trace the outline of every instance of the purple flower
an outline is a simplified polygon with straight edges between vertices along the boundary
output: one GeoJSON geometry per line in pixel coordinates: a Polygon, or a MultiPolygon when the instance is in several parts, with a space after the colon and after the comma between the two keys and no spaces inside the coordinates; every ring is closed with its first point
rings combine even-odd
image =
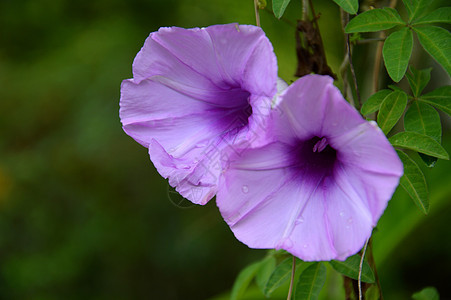
{"type": "Polygon", "coordinates": [[[403,167],[395,151],[377,125],[366,121],[344,99],[329,76],[309,75],[298,80],[285,90],[276,109],[271,113],[268,128],[274,138],[266,145],[246,149],[232,155],[225,169],[217,196],[217,203],[222,215],[238,239],[252,248],[269,248],[284,249],[306,261],[343,260],[360,250],[388,204],[403,172],[403,167]]]}
{"type": "Polygon", "coordinates": [[[263,123],[271,107],[271,101],[276,92],[277,68],[276,59],[272,46],[260,28],[247,25],[228,24],[202,28],[186,29],[173,27],[167,28],[160,28],[158,32],[151,33],[133,62],[133,79],[123,81],[121,88],[120,115],[124,131],[142,145],[149,148],[150,157],[159,172],[182,195],[196,204],[205,204],[215,195],[221,168],[221,153],[225,148],[243,143],[258,143],[257,137],[264,137],[263,123]]]}

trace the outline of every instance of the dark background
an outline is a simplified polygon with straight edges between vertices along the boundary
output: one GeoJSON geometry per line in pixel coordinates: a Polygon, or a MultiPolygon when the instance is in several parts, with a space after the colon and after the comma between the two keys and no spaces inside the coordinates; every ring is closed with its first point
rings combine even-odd
{"type": "MultiPolygon", "coordinates": [[[[207,299],[228,292],[240,269],[266,254],[264,250],[251,250],[236,240],[220,216],[213,200],[205,207],[189,205],[169,189],[166,180],[160,177],[149,160],[147,151],[123,132],[118,115],[120,81],[131,76],[131,64],[148,34],[163,26],[198,27],[231,22],[255,24],[252,1],[111,0],[77,1],[53,0],[0,0],[0,299],[207,299]]],[[[381,220],[374,236],[374,251],[386,299],[408,299],[412,293],[428,285],[436,286],[444,299],[450,296],[448,284],[451,265],[450,216],[451,212],[450,162],[439,161],[433,170],[425,170],[431,193],[431,210],[429,216],[423,216],[403,191],[398,191],[381,220]]],[[[290,83],[296,66],[293,27],[261,11],[262,25],[273,44],[278,58],[280,76],[290,83]]],[[[337,5],[329,1],[315,1],[316,10],[322,13],[320,24],[329,62],[337,74],[343,55],[343,43],[337,5]]],[[[355,54],[356,70],[364,99],[369,95],[374,45],[357,48],[355,54]]],[[[411,62],[418,68],[433,66],[434,70],[428,90],[450,83],[446,73],[418,48],[411,62]]],[[[298,0],[288,6],[287,17],[292,23],[301,15],[298,0]]],[[[445,148],[450,152],[449,118],[443,115],[445,148]]],[[[323,299],[336,299],[336,285],[329,285],[322,293],[323,299]]],[[[281,289],[281,298],[286,297],[286,290],[281,289]]],[[[330,278],[337,278],[330,269],[330,278]]],[[[400,85],[406,89],[404,79],[400,85]]]]}

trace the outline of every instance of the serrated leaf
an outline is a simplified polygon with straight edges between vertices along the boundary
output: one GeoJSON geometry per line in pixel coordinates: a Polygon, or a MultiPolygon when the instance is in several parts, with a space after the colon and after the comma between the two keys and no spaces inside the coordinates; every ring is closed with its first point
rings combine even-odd
{"type": "Polygon", "coordinates": [[[345,30],[346,33],[361,32],[373,32],[392,28],[397,25],[405,25],[398,13],[395,9],[389,8],[384,8],[380,9],[375,9],[364,12],[358,15],[351,20],[346,27],[345,30]]]}
{"type": "Polygon", "coordinates": [[[427,25],[423,27],[413,27],[418,36],[420,42],[423,48],[444,68],[451,78],[451,33],[445,29],[440,27],[427,25]]]}
{"type": "Polygon", "coordinates": [[[418,19],[413,22],[412,21],[412,25],[428,24],[435,23],[451,23],[451,7],[443,7],[437,9],[431,13],[418,19]]]}
{"type": "Polygon", "coordinates": [[[451,116],[451,86],[443,86],[441,87],[436,89],[431,92],[421,96],[418,100],[428,103],[441,110],[451,116]]]}
{"type": "Polygon", "coordinates": [[[403,0],[403,2],[407,9],[409,16],[409,21],[411,21],[415,18],[421,15],[425,10],[428,5],[430,5],[430,0],[403,0]]]}
{"type": "Polygon", "coordinates": [[[411,31],[408,27],[406,27],[398,31],[391,33],[387,38],[384,43],[383,50],[383,55],[384,61],[387,71],[389,75],[393,81],[398,82],[404,77],[412,51],[413,47],[413,35],[411,31]]]}
{"type": "Polygon", "coordinates": [[[409,195],[420,210],[425,214],[427,214],[429,210],[429,205],[427,185],[425,178],[423,173],[416,163],[408,156],[402,151],[396,150],[398,155],[402,162],[404,167],[404,173],[400,180],[400,184],[405,190],[409,195]]]}
{"type": "Polygon", "coordinates": [[[318,299],[319,294],[325,283],[327,274],[327,270],[323,263],[319,262],[313,264],[304,270],[300,276],[297,282],[295,291],[294,296],[294,300],[314,300],[318,299]]]}
{"type": "Polygon", "coordinates": [[[445,149],[436,141],[431,137],[414,132],[401,132],[389,138],[390,143],[394,146],[412,150],[426,154],[435,157],[442,159],[448,160],[449,156],[445,149]]]}
{"type": "Polygon", "coordinates": [[[389,95],[393,91],[386,89],[384,89],[377,92],[368,98],[363,104],[361,108],[361,112],[364,116],[377,111],[378,110],[379,110],[381,104],[385,98],[385,97],[389,95]]]}
{"type": "Polygon", "coordinates": [[[407,95],[403,92],[398,91],[394,91],[387,96],[383,101],[380,107],[378,115],[377,122],[379,126],[384,133],[384,134],[388,134],[401,117],[407,105],[407,95]]]}
{"type": "Polygon", "coordinates": [[[273,0],[272,3],[273,12],[275,16],[279,19],[282,17],[285,11],[287,6],[290,2],[292,0],[273,0]]]}
{"type": "Polygon", "coordinates": [[[359,5],[358,0],[333,0],[335,3],[339,5],[342,9],[350,14],[356,14],[358,11],[359,5]]]}
{"type": "MultiPolygon", "coordinates": [[[[264,291],[265,296],[269,296],[281,285],[287,280],[290,278],[292,269],[292,258],[290,257],[281,262],[274,270],[270,276],[267,282],[264,291]]],[[[296,265],[300,264],[300,260],[296,259],[296,265]]]]}
{"type": "MultiPolygon", "coordinates": [[[[361,257],[357,254],[350,257],[344,261],[337,261],[333,260],[329,262],[334,269],[340,273],[350,278],[357,280],[358,278],[360,263],[361,257]]],[[[375,281],[374,274],[370,267],[365,260],[362,267],[361,282],[374,283],[375,281]]]]}
{"type": "Polygon", "coordinates": [[[438,291],[433,287],[427,287],[422,290],[412,295],[412,299],[417,300],[438,300],[440,299],[438,291]]]}
{"type": "Polygon", "coordinates": [[[408,72],[406,75],[413,94],[416,97],[418,97],[429,82],[430,80],[431,72],[432,68],[431,68],[420,70],[415,69],[413,66],[409,66],[410,75],[408,72]]]}
{"type": "Polygon", "coordinates": [[[245,292],[250,283],[255,276],[256,273],[260,266],[261,262],[257,262],[250,265],[249,265],[242,270],[241,270],[236,279],[233,286],[230,299],[233,300],[237,300],[244,295],[245,292]]]}
{"type": "Polygon", "coordinates": [[[256,281],[257,285],[264,294],[265,287],[270,276],[276,267],[276,258],[273,256],[269,256],[263,260],[257,272],[256,277],[256,281]]]}

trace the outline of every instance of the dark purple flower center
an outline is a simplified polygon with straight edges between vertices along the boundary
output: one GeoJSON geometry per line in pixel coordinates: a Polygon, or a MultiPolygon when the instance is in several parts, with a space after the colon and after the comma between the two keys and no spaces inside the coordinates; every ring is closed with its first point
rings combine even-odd
{"type": "Polygon", "coordinates": [[[296,170],[300,172],[305,176],[308,176],[314,178],[322,177],[332,175],[337,158],[337,151],[329,145],[326,137],[315,137],[305,141],[299,141],[295,147],[295,161],[294,165],[296,170]]]}
{"type": "Polygon", "coordinates": [[[249,119],[253,112],[251,104],[249,102],[250,93],[244,90],[238,89],[233,89],[229,95],[229,101],[234,104],[229,107],[220,108],[223,112],[223,117],[221,121],[226,129],[226,132],[238,132],[242,128],[248,125],[249,119]]]}

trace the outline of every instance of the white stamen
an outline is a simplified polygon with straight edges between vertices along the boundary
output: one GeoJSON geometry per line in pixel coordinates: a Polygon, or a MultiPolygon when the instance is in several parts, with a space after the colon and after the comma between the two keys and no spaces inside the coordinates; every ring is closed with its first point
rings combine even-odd
{"type": "Polygon", "coordinates": [[[320,152],[324,150],[327,146],[328,144],[326,138],[323,138],[315,144],[313,148],[313,152],[320,152]]]}

